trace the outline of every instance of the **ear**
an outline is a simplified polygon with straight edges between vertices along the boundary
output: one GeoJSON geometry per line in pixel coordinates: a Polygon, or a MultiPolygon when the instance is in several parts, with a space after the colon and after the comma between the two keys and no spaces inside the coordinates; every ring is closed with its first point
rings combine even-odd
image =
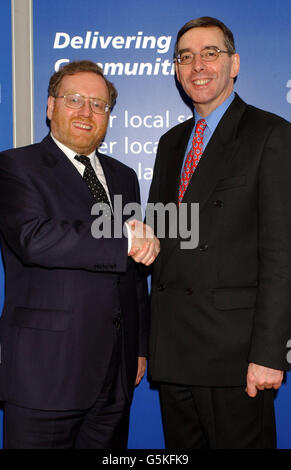
{"type": "Polygon", "coordinates": [[[231,74],[231,78],[235,78],[238,74],[240,69],[240,58],[239,54],[236,53],[232,55],[231,60],[232,58],[231,74]]]}
{"type": "Polygon", "coordinates": [[[50,121],[52,118],[53,113],[55,104],[55,98],[51,96],[48,97],[47,110],[47,116],[50,121]]]}
{"type": "Polygon", "coordinates": [[[177,79],[180,84],[181,82],[180,78],[179,67],[177,61],[175,63],[175,70],[177,79]]]}

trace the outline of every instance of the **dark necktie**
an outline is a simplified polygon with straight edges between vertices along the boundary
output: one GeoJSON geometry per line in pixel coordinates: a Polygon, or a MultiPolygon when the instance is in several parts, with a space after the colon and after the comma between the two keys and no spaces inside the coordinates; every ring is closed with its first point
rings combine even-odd
{"type": "Polygon", "coordinates": [[[110,212],[112,216],[110,203],[107,195],[105,190],[103,186],[99,180],[90,162],[90,158],[84,155],[77,155],[73,158],[82,163],[85,167],[83,178],[93,195],[96,202],[106,204],[109,206],[110,212]]]}

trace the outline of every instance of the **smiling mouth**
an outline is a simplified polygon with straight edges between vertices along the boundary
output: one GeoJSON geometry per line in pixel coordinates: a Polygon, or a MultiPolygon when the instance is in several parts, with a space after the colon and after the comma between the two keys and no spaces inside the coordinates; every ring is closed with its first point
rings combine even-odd
{"type": "Polygon", "coordinates": [[[73,122],[72,125],[76,128],[85,130],[89,130],[88,131],[92,129],[92,126],[91,125],[80,122],[73,122]]]}
{"type": "Polygon", "coordinates": [[[209,79],[196,79],[198,80],[193,80],[194,85],[199,85],[199,86],[208,84],[211,80],[209,79]]]}

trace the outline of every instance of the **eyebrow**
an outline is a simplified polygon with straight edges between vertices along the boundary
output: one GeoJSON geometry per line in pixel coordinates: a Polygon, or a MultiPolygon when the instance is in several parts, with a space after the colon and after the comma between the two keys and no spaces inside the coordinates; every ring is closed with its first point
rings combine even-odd
{"type": "MultiPolygon", "coordinates": [[[[178,50],[178,54],[180,54],[184,52],[192,52],[190,48],[182,48],[184,49],[178,50]]],[[[208,46],[204,46],[201,50],[202,50],[209,48],[215,48],[220,49],[220,47],[213,45],[206,45],[208,46]]]]}
{"type": "Polygon", "coordinates": [[[66,92],[65,90],[64,95],[72,94],[70,95],[78,95],[84,98],[91,99],[99,99],[107,103],[107,101],[106,99],[99,96],[87,96],[83,95],[80,93],[76,91],[70,90],[67,91],[66,92]]]}

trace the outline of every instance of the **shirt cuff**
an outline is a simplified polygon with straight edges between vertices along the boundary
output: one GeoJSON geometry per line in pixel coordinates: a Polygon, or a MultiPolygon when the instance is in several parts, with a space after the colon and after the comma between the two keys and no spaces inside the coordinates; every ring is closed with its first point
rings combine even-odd
{"type": "Polygon", "coordinates": [[[132,236],[131,231],[129,226],[125,221],[125,225],[127,230],[128,246],[128,253],[130,252],[132,244],[132,236]]]}

